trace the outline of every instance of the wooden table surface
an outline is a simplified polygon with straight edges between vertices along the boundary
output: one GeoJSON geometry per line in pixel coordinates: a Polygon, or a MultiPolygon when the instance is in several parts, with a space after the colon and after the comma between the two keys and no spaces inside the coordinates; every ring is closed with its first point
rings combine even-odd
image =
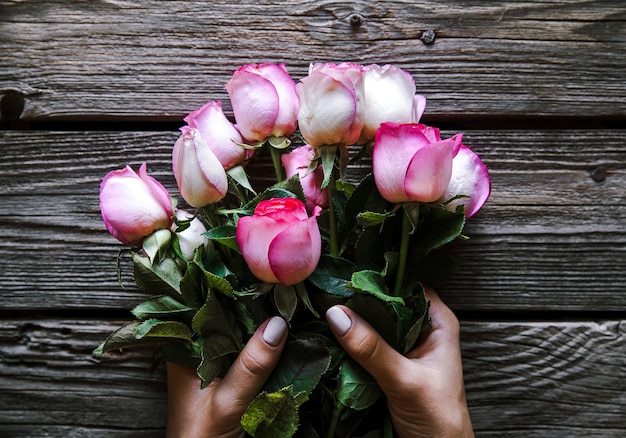
{"type": "Polygon", "coordinates": [[[465,229],[471,240],[454,249],[462,268],[440,293],[461,319],[466,390],[477,437],[626,437],[626,94],[626,4],[621,0],[546,0],[332,1],[328,0],[240,1],[121,1],[0,0],[0,437],[156,437],[164,435],[166,404],[163,366],[155,366],[151,353],[130,353],[94,360],[90,353],[110,331],[131,317],[127,310],[145,298],[124,270],[122,289],[117,282],[115,263],[121,245],[105,231],[98,207],[98,184],[107,171],[148,161],[150,172],[176,194],[169,156],[184,115],[209,100],[223,100],[226,113],[231,114],[224,84],[239,65],[258,62],[285,62],[294,79],[304,77],[311,61],[345,61],[398,65],[415,75],[418,91],[429,99],[423,121],[449,132],[465,132],[465,139],[489,166],[494,190],[488,203],[465,229]]]}

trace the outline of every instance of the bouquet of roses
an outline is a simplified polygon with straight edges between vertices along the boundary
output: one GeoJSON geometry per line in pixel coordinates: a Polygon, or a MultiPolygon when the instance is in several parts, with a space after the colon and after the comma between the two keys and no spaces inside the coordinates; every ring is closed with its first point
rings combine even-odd
{"type": "Polygon", "coordinates": [[[371,323],[392,346],[404,354],[412,349],[429,323],[423,284],[438,286],[456,267],[444,247],[463,236],[464,221],[479,210],[491,192],[487,169],[477,155],[462,143],[462,134],[442,139],[438,129],[418,123],[426,105],[410,74],[393,65],[311,64],[308,75],[296,83],[282,64],[246,65],[235,71],[227,86],[236,124],[224,115],[220,102],[210,102],[189,114],[173,149],[172,167],[185,207],[177,206],[166,189],[147,173],[145,162],[137,173],[129,167],[111,172],[101,182],[100,203],[104,223],[113,236],[130,247],[136,284],[153,295],[131,310],[136,319],[111,334],[95,353],[138,347],[159,347],[166,360],[195,366],[203,387],[226,372],[251,335],[270,316],[280,314],[290,325],[289,339],[276,369],[241,421],[246,432],[257,437],[292,436],[361,436],[383,427],[387,413],[382,393],[373,378],[343,351],[330,332],[323,314],[330,306],[341,303],[349,306],[371,323]],[[271,157],[277,180],[265,187],[253,187],[249,172],[264,155],[271,157]]]}

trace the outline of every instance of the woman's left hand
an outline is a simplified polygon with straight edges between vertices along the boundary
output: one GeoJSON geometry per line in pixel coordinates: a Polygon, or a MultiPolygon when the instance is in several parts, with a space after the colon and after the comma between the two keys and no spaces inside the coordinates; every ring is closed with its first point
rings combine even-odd
{"type": "Polygon", "coordinates": [[[202,437],[223,438],[240,437],[244,435],[240,421],[249,404],[253,401],[274,368],[283,350],[287,336],[287,323],[278,316],[271,318],[259,327],[224,377],[215,379],[204,389],[200,389],[200,382],[195,369],[169,362],[167,363],[168,381],[168,415],[167,438],[198,438],[202,437]]]}

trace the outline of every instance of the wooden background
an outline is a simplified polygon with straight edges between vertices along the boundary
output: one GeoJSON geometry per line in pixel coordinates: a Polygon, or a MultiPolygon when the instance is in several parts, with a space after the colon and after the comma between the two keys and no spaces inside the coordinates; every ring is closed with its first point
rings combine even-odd
{"type": "Polygon", "coordinates": [[[398,65],[415,75],[418,91],[428,99],[424,122],[442,127],[448,133],[461,132],[489,166],[493,185],[492,198],[466,229],[471,240],[454,249],[463,269],[440,293],[461,319],[466,388],[477,437],[626,437],[626,89],[626,4],[621,0],[541,0],[338,1],[320,0],[120,1],[0,1],[0,437],[162,437],[166,410],[164,374],[149,353],[131,353],[94,360],[89,353],[112,330],[130,317],[128,310],[145,297],[124,273],[125,289],[117,284],[115,262],[120,245],[104,230],[98,207],[98,184],[107,171],[147,161],[149,171],[175,193],[169,155],[184,115],[209,100],[223,100],[227,114],[230,109],[224,85],[234,70],[245,62],[285,62],[296,80],[304,76],[311,61],[345,61],[398,65]]]}

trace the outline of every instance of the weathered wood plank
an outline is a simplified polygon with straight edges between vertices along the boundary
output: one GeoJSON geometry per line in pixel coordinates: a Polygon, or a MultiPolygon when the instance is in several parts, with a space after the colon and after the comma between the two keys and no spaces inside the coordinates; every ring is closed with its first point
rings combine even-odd
{"type": "MultiPolygon", "coordinates": [[[[571,322],[481,322],[462,321],[462,344],[467,395],[477,436],[549,437],[619,437],[626,433],[623,414],[626,410],[625,321],[571,322]]],[[[166,392],[162,365],[153,370],[153,358],[149,352],[108,355],[100,362],[90,359],[90,350],[121,322],[87,320],[4,320],[0,324],[0,429],[4,436],[18,437],[35,436],[161,436],[165,422],[166,392]]]]}
{"type": "MultiPolygon", "coordinates": [[[[456,310],[575,311],[625,311],[626,269],[626,191],[626,152],[621,131],[548,131],[537,132],[517,131],[468,131],[464,140],[478,151],[489,166],[493,184],[492,196],[485,208],[468,223],[467,233],[472,239],[454,248],[462,269],[442,291],[456,310]]],[[[164,182],[174,196],[178,197],[170,166],[170,151],[177,134],[169,132],[22,132],[6,131],[0,134],[4,157],[0,164],[0,203],[5,207],[0,212],[0,309],[130,308],[146,296],[133,287],[128,261],[123,263],[125,290],[118,285],[115,264],[120,246],[105,230],[100,217],[98,203],[99,180],[110,170],[148,160],[151,173],[164,182]]]]}
{"type": "Polygon", "coordinates": [[[167,402],[163,367],[153,370],[153,360],[150,352],[132,352],[121,356],[109,355],[107,359],[100,361],[93,359],[90,352],[106,338],[107,333],[124,323],[83,320],[69,321],[32,320],[28,321],[0,321],[0,425],[3,436],[19,437],[34,436],[162,436],[167,402]]]}
{"type": "Polygon", "coordinates": [[[614,437],[624,436],[626,404],[626,391],[624,351],[624,321],[603,321],[599,322],[525,323],[499,322],[483,323],[465,323],[462,336],[467,395],[477,437],[573,437],[577,436],[614,437]]]}
{"type": "Polygon", "coordinates": [[[626,12],[620,0],[599,0],[474,2],[421,0],[331,2],[326,0],[250,1],[87,2],[51,1],[5,1],[0,1],[0,90],[4,119],[79,118],[123,117],[127,119],[147,118],[176,119],[208,99],[223,100],[228,108],[224,84],[238,65],[251,62],[286,62],[296,80],[305,75],[310,61],[355,61],[365,63],[395,63],[411,72],[417,79],[419,91],[429,98],[428,115],[481,115],[624,116],[626,112],[626,12]],[[434,30],[437,37],[433,44],[425,45],[421,38],[425,30],[434,30]]]}

